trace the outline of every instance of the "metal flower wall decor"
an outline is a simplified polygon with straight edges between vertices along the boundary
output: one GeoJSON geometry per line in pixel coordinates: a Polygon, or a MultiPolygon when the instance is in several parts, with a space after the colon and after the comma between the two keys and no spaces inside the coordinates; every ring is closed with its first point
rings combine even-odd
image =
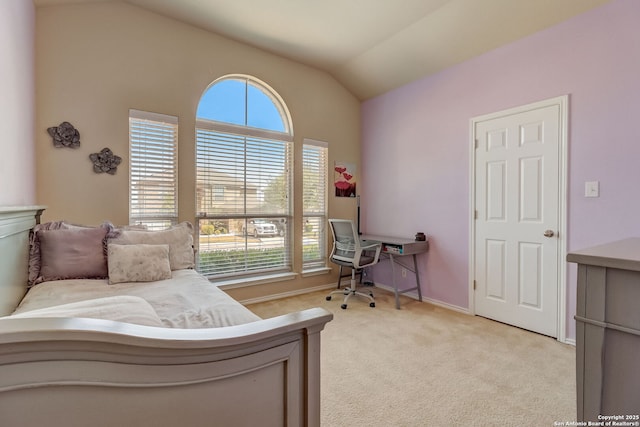
{"type": "Polygon", "coordinates": [[[112,151],[108,148],[104,148],[98,153],[93,153],[88,156],[93,163],[93,169],[95,173],[107,173],[111,175],[115,174],[117,170],[117,166],[121,163],[121,157],[114,155],[112,151]]]}
{"type": "Polygon", "coordinates": [[[53,139],[53,145],[57,148],[63,147],[72,148],[76,148],[80,146],[80,135],[78,130],[70,123],[65,121],[56,127],[50,127],[46,130],[53,139]]]}

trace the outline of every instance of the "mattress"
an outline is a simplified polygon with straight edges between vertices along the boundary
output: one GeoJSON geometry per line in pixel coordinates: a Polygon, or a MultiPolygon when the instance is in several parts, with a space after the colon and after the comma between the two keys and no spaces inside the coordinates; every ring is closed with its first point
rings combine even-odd
{"type": "MultiPolygon", "coordinates": [[[[172,271],[172,279],[150,282],[128,282],[109,285],[108,280],[90,280],[82,279],[47,281],[37,284],[30,289],[12,315],[20,315],[19,317],[33,317],[26,313],[36,310],[41,312],[32,313],[42,317],[64,317],[65,310],[69,305],[73,309],[67,317],[87,317],[123,321],[123,310],[136,310],[135,306],[130,298],[125,301],[111,297],[125,296],[139,297],[150,305],[164,327],[193,329],[232,326],[261,320],[260,318],[194,270],[186,269],[172,271]],[[106,307],[108,302],[113,304],[113,314],[106,307]],[[128,307],[122,306],[123,301],[130,305],[128,307]],[[96,304],[101,308],[96,310],[96,304]],[[58,309],[51,310],[52,306],[58,309]]],[[[136,321],[136,315],[127,320],[131,323],[149,324],[136,321]]]]}

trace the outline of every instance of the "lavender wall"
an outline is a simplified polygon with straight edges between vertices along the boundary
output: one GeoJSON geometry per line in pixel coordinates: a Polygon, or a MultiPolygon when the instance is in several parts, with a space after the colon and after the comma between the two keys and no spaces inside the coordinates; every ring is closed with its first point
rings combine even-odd
{"type": "MultiPolygon", "coordinates": [[[[469,242],[469,197],[470,119],[476,116],[566,94],[570,96],[569,115],[568,251],[640,234],[640,195],[636,185],[640,182],[640,130],[637,125],[640,117],[640,34],[636,21],[640,14],[640,2],[633,0],[615,0],[556,26],[365,102],[362,108],[363,143],[362,152],[362,221],[365,232],[410,236],[422,230],[430,234],[431,252],[419,258],[424,295],[429,298],[453,306],[468,309],[469,242]],[[600,198],[584,198],[584,182],[600,180],[600,198]]],[[[575,338],[573,317],[575,313],[576,267],[569,264],[567,284],[567,338],[575,338]]],[[[389,267],[382,263],[374,272],[376,282],[390,283],[389,267]]]]}
{"type": "Polygon", "coordinates": [[[0,128],[2,132],[0,146],[2,150],[0,157],[0,182],[2,186],[0,193],[0,205],[29,205],[35,203],[35,162],[34,158],[35,144],[34,140],[35,106],[34,54],[35,10],[32,1],[16,0],[1,0],[0,5],[0,94],[0,128]]]}

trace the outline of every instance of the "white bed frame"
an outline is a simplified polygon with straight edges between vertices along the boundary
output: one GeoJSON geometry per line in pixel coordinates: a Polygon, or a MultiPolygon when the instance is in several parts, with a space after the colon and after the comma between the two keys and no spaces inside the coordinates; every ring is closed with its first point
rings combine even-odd
{"type": "MultiPolygon", "coordinates": [[[[208,329],[174,329],[149,327],[97,319],[65,318],[0,319],[0,423],[7,426],[239,426],[320,426],[320,332],[333,316],[325,309],[315,308],[239,326],[208,329]]],[[[26,292],[29,230],[37,223],[44,206],[0,208],[0,315],[10,315],[26,292]]]]}

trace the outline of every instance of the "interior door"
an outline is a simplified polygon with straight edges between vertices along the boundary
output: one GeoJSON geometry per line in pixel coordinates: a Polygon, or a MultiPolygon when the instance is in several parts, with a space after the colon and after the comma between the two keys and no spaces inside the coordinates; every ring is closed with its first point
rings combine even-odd
{"type": "Polygon", "coordinates": [[[561,115],[559,105],[550,105],[494,115],[485,120],[479,120],[474,123],[475,151],[475,255],[475,280],[474,305],[476,314],[553,337],[558,337],[558,315],[559,221],[561,115]]]}

